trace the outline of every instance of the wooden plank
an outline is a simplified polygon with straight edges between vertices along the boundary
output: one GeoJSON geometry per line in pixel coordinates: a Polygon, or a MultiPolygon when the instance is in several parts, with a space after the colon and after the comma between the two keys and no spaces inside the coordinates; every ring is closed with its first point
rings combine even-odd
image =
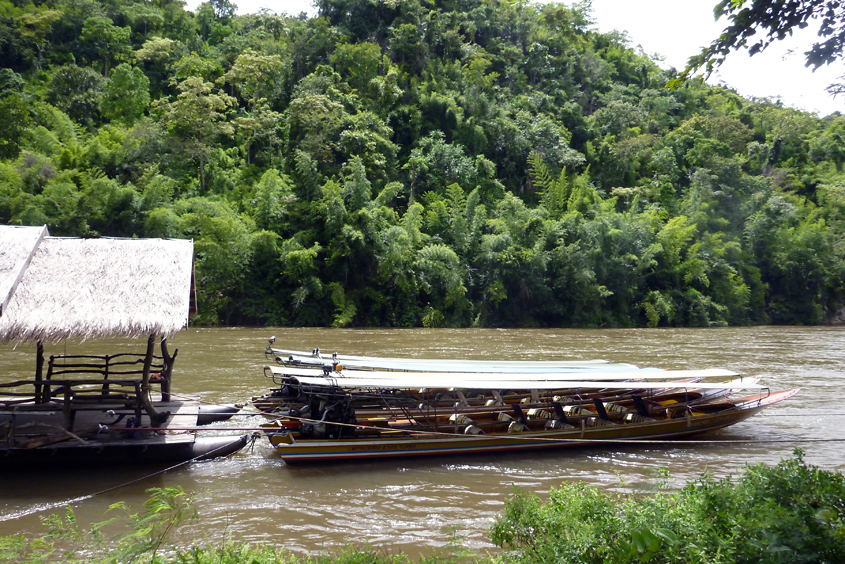
{"type": "MultiPolygon", "coordinates": [[[[197,426],[197,416],[199,412],[199,401],[192,398],[186,401],[168,402],[155,402],[160,411],[171,411],[171,417],[161,426],[165,428],[171,427],[174,428],[189,428],[197,426]]],[[[165,431],[166,434],[172,433],[176,433],[176,431],[165,431]]]]}

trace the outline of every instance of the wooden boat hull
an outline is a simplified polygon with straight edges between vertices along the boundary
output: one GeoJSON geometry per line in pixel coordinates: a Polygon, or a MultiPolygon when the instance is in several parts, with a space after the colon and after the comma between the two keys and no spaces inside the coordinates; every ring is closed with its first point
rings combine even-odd
{"type": "Polygon", "coordinates": [[[768,395],[762,394],[739,404],[740,406],[716,413],[696,415],[688,413],[683,417],[639,423],[630,423],[591,427],[584,424],[579,428],[559,430],[549,430],[512,434],[465,435],[424,433],[420,432],[411,434],[395,431],[378,438],[327,440],[295,440],[289,436],[271,436],[271,441],[286,464],[296,464],[362,460],[401,457],[440,456],[466,454],[505,453],[589,446],[618,442],[671,439],[691,436],[736,424],[754,415],[767,406],[786,399],[799,391],[789,390],[768,395]]]}

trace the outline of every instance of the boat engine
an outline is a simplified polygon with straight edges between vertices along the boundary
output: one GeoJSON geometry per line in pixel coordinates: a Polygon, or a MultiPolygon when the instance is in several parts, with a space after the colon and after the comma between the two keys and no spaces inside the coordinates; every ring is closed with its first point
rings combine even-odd
{"type": "Polygon", "coordinates": [[[309,403],[310,421],[301,425],[299,429],[300,436],[321,439],[340,439],[354,436],[356,420],[355,411],[348,396],[344,394],[333,402],[313,396],[309,403]]]}

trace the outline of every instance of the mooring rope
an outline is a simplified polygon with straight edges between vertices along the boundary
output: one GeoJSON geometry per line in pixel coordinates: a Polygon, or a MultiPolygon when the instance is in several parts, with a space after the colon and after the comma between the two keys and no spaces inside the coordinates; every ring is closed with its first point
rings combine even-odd
{"type": "MultiPolygon", "coordinates": [[[[93,493],[57,502],[50,503],[43,506],[36,506],[4,515],[0,515],[0,522],[12,521],[33,514],[54,509],[60,507],[70,506],[119,489],[148,479],[155,476],[162,474],[196,461],[201,458],[207,457],[222,449],[229,448],[230,444],[225,444],[210,451],[197,456],[189,460],[181,462],[169,467],[143,476],[93,493]]],[[[252,445],[258,437],[254,436],[250,438],[252,445]]]]}

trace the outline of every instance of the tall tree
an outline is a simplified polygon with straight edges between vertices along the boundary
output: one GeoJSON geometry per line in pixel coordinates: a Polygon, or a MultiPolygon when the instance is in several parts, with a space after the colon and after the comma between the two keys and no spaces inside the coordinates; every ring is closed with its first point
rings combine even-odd
{"type": "Polygon", "coordinates": [[[283,115],[272,110],[268,101],[277,97],[282,87],[284,65],[280,55],[261,55],[252,50],[248,50],[237,57],[231,69],[223,77],[228,83],[234,85],[249,106],[248,115],[236,118],[236,123],[246,140],[245,149],[247,164],[251,164],[251,146],[255,140],[262,137],[271,141],[278,141],[275,132],[276,126],[282,121],[283,115]]]}
{"type": "Polygon", "coordinates": [[[105,117],[112,120],[121,121],[127,125],[131,125],[142,116],[150,103],[149,80],[140,69],[132,67],[126,63],[122,63],[114,69],[104,89],[104,94],[101,104],[101,111],[105,117]]]}
{"type": "Polygon", "coordinates": [[[52,31],[52,25],[62,16],[62,12],[57,10],[45,10],[32,13],[26,13],[22,15],[20,20],[23,25],[21,30],[21,34],[36,46],[37,52],[36,68],[40,70],[43,60],[43,52],[46,45],[48,36],[52,31]]]}
{"type": "MultiPolygon", "coordinates": [[[[690,58],[679,80],[685,79],[701,68],[708,76],[724,61],[730,52],[746,48],[752,56],[764,50],[775,41],[783,39],[797,28],[804,28],[815,22],[819,22],[818,41],[805,53],[807,66],[811,66],[815,69],[840,59],[845,48],[845,4],[839,0],[722,0],[713,8],[716,18],[726,17],[729,24],[716,39],[699,54],[690,58]],[[758,39],[753,38],[760,31],[766,35],[758,39]]],[[[828,90],[833,94],[845,92],[845,83],[831,85],[828,90]]],[[[678,84],[677,79],[669,84],[678,84]]]]}
{"type": "Polygon", "coordinates": [[[186,143],[186,152],[188,156],[197,160],[199,168],[199,182],[201,191],[206,190],[205,167],[209,155],[215,148],[215,142],[220,135],[232,135],[233,127],[226,119],[226,111],[236,103],[235,99],[219,90],[215,91],[213,85],[197,77],[189,77],[177,85],[179,93],[175,101],[159,100],[155,105],[155,110],[159,113],[161,121],[167,130],[186,143]]]}
{"type": "Polygon", "coordinates": [[[85,20],[80,39],[83,43],[89,45],[103,61],[103,76],[109,77],[109,64],[111,60],[119,61],[131,54],[130,33],[129,28],[115,26],[112,20],[106,17],[92,17],[85,20]]]}

